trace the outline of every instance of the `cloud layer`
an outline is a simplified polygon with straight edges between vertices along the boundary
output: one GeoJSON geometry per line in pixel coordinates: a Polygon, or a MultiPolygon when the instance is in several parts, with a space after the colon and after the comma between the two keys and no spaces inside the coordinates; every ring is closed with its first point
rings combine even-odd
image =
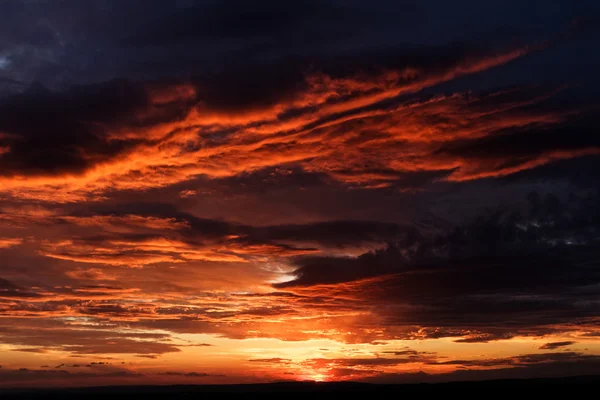
{"type": "Polygon", "coordinates": [[[443,2],[368,5],[361,2],[260,2],[249,7],[245,2],[94,2],[40,2],[13,1],[0,16],[0,158],[0,386],[172,383],[236,383],[279,380],[356,380],[372,382],[420,382],[597,373],[600,351],[598,249],[600,218],[598,180],[600,144],[595,126],[598,103],[596,32],[586,16],[598,15],[598,4],[559,2],[554,7],[525,5],[517,12],[499,1],[448,6],[443,2]],[[480,16],[466,22],[464,8],[480,16]]]}

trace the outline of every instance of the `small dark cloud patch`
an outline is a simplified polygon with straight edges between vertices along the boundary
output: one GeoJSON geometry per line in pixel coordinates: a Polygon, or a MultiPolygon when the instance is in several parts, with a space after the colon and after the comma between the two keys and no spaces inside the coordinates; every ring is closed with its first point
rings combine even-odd
{"type": "Polygon", "coordinates": [[[438,153],[456,155],[468,159],[480,160],[495,159],[507,166],[517,166],[534,159],[540,154],[548,151],[565,152],[587,149],[600,149],[600,140],[593,134],[592,115],[583,117],[573,118],[561,123],[548,126],[529,126],[522,128],[508,130],[481,138],[455,141],[441,148],[438,153]]]}
{"type": "Polygon", "coordinates": [[[66,380],[81,379],[87,379],[126,378],[143,377],[143,374],[123,369],[113,371],[101,372],[72,372],[65,369],[39,369],[19,368],[17,369],[0,369],[0,378],[7,381],[16,382],[50,381],[56,379],[66,380]]]}
{"type": "Polygon", "coordinates": [[[5,279],[0,278],[0,298],[4,297],[5,298],[24,298],[22,299],[39,297],[39,295],[34,292],[23,289],[25,288],[20,287],[5,279]]]}
{"type": "Polygon", "coordinates": [[[559,348],[564,347],[570,346],[577,343],[578,342],[572,341],[562,341],[560,342],[552,342],[546,343],[540,346],[539,348],[543,350],[551,350],[559,348]]]}
{"type": "Polygon", "coordinates": [[[250,359],[247,361],[260,363],[275,364],[286,364],[291,362],[293,360],[289,359],[276,357],[277,358],[264,358],[250,359]]]}
{"type": "Polygon", "coordinates": [[[48,351],[49,350],[42,348],[38,348],[32,347],[30,348],[18,348],[11,350],[14,351],[24,352],[33,353],[47,353],[48,351]]]}
{"type": "Polygon", "coordinates": [[[166,372],[162,372],[158,375],[171,376],[189,377],[196,378],[218,377],[224,377],[225,375],[218,374],[214,374],[195,372],[184,372],[172,371],[168,371],[166,372]]]}

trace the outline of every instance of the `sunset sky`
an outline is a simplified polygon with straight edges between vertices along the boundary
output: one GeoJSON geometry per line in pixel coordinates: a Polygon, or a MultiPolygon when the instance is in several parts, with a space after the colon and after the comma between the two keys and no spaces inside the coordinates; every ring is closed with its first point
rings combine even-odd
{"type": "Polygon", "coordinates": [[[367,1],[3,0],[0,9],[0,387],[244,383],[298,380],[398,383],[600,374],[600,135],[594,119],[600,114],[600,3],[596,1],[367,1]]]}

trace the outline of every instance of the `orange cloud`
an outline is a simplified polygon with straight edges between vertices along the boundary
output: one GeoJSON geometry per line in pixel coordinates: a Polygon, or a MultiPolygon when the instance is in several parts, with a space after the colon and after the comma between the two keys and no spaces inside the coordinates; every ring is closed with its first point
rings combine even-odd
{"type": "MultiPolygon", "coordinates": [[[[558,149],[535,159],[523,160],[518,167],[500,168],[491,164],[474,166],[460,158],[437,157],[436,150],[442,144],[465,138],[483,138],[502,130],[560,123],[577,110],[555,111],[531,108],[552,96],[552,92],[534,94],[527,100],[519,90],[502,91],[481,97],[455,95],[408,103],[398,96],[414,93],[460,76],[480,72],[506,63],[539,49],[543,45],[520,48],[492,55],[471,56],[438,70],[429,70],[412,67],[385,71],[375,75],[361,74],[341,78],[320,74],[308,76],[304,87],[274,105],[248,111],[218,111],[203,103],[201,90],[189,84],[148,84],[144,90],[151,104],[137,109],[120,124],[110,124],[102,128],[108,143],[118,140],[132,141],[127,150],[98,161],[89,159],[90,167],[80,172],[41,176],[12,175],[0,178],[3,192],[18,198],[58,202],[72,202],[103,199],[107,190],[141,190],[170,185],[201,175],[216,178],[227,177],[285,164],[295,164],[307,171],[327,174],[337,180],[370,188],[382,187],[399,179],[399,175],[417,171],[454,170],[449,179],[460,180],[507,174],[555,160],[558,149]],[[386,101],[400,103],[391,107],[386,101]]],[[[590,147],[571,152],[561,152],[560,159],[598,151],[590,147]]]]}
{"type": "Polygon", "coordinates": [[[16,246],[20,245],[23,241],[23,239],[21,238],[6,238],[0,237],[0,248],[7,248],[16,246]]]}

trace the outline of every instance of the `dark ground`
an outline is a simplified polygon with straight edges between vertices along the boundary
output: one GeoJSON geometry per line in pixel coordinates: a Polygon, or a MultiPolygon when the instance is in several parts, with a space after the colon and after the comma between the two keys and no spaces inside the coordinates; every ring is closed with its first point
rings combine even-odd
{"type": "Polygon", "coordinates": [[[527,379],[519,380],[501,380],[470,382],[458,382],[431,384],[410,384],[390,385],[347,382],[318,383],[314,382],[285,382],[262,384],[224,385],[127,386],[115,386],[57,389],[34,389],[28,388],[0,389],[0,399],[21,398],[35,398],[54,399],[77,398],[85,399],[94,398],[150,398],[203,398],[205,393],[329,393],[334,392],[357,393],[377,393],[417,394],[421,395],[430,393],[443,395],[464,394],[483,396],[491,396],[505,390],[513,394],[538,395],[547,393],[554,394],[566,389],[572,394],[597,396],[596,388],[600,387],[600,376],[581,376],[579,377],[527,379]]]}

